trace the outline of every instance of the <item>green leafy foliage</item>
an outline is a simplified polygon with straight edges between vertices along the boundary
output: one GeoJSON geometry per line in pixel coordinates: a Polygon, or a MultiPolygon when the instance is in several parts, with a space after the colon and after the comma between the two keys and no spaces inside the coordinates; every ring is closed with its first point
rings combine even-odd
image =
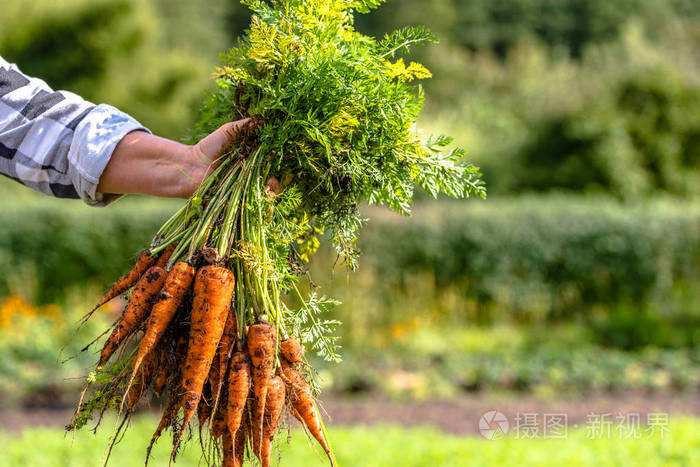
{"type": "Polygon", "coordinates": [[[411,48],[416,44],[437,43],[437,36],[424,26],[416,26],[402,28],[390,33],[386,34],[382,40],[378,44],[381,51],[387,56],[393,56],[398,52],[410,52],[411,48]]]}
{"type": "MultiPolygon", "coordinates": [[[[195,258],[204,249],[215,249],[218,259],[234,270],[237,278],[236,311],[241,321],[264,318],[283,328],[288,310],[281,295],[290,291],[319,242],[325,232],[352,269],[356,266],[358,230],[364,222],[358,208],[361,203],[382,204],[403,215],[409,215],[415,192],[419,187],[434,196],[442,193],[457,198],[486,195],[478,169],[464,161],[464,150],[450,148],[450,137],[425,138],[415,126],[423,105],[423,90],[416,82],[433,76],[424,65],[393,57],[397,51],[407,52],[411,47],[434,39],[424,28],[405,29],[379,42],[354,30],[354,12],[366,12],[382,3],[378,1],[312,0],[282,0],[269,2],[250,0],[243,3],[253,11],[250,27],[236,45],[222,56],[223,64],[215,72],[217,90],[206,102],[193,134],[193,141],[204,137],[225,122],[247,115],[261,122],[255,136],[243,141],[203,183],[190,201],[158,231],[153,243],[157,251],[172,243],[178,244],[170,261],[195,258]],[[266,188],[265,181],[274,176],[282,182],[281,195],[266,188]]],[[[312,295],[297,315],[302,339],[313,342],[312,347],[329,360],[338,360],[335,342],[328,334],[336,323],[318,319],[327,303],[312,295]]]]}
{"type": "Polygon", "coordinates": [[[326,361],[338,363],[342,360],[340,353],[339,338],[336,334],[336,328],[342,323],[337,320],[327,319],[323,316],[333,309],[331,308],[341,304],[336,300],[330,299],[324,296],[319,297],[314,291],[301,307],[288,315],[287,319],[289,331],[295,336],[299,336],[303,344],[309,344],[319,357],[326,361]]]}
{"type": "MultiPolygon", "coordinates": [[[[353,32],[347,5],[342,2],[322,2],[301,8],[291,1],[282,15],[259,1],[253,7],[256,14],[248,37],[236,48],[228,52],[218,82],[221,92],[210,100],[198,128],[197,137],[206,134],[232,113],[229,96],[239,85],[243,91],[241,101],[251,115],[262,118],[267,123],[261,132],[260,139],[266,153],[279,155],[273,163],[272,173],[298,177],[305,195],[305,209],[328,225],[319,226],[333,230],[339,224],[354,226],[359,224],[342,219],[355,214],[355,206],[361,198],[385,204],[407,214],[417,176],[421,178],[421,185],[435,192],[452,182],[451,195],[483,194],[475,168],[459,164],[463,152],[453,151],[431,158],[427,148],[422,148],[413,128],[423,98],[418,89],[394,78],[413,78],[411,66],[418,71],[418,65],[392,64],[383,58],[411,45],[430,41],[434,37],[423,28],[404,29],[389,36],[379,43],[353,32]],[[335,17],[326,21],[313,19],[308,13],[314,9],[328,8],[335,17]],[[272,18],[272,24],[263,23],[263,18],[272,18]]],[[[352,238],[351,231],[342,236],[352,238]]]]}

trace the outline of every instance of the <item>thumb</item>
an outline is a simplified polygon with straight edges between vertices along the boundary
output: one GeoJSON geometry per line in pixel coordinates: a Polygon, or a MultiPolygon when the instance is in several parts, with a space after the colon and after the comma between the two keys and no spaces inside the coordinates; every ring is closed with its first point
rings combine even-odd
{"type": "Polygon", "coordinates": [[[247,118],[236,121],[227,123],[223,125],[206,137],[200,141],[197,145],[203,154],[213,159],[224,154],[230,147],[241,135],[257,126],[257,120],[250,118],[247,118]]]}

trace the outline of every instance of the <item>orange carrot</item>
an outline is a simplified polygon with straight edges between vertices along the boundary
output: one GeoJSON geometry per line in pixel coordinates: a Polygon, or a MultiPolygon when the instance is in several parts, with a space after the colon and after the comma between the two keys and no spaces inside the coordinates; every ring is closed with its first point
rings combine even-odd
{"type": "Polygon", "coordinates": [[[179,408],[181,387],[179,382],[182,371],[182,366],[187,356],[189,343],[188,332],[188,325],[181,322],[178,331],[183,333],[178,335],[175,345],[174,356],[175,366],[175,373],[172,381],[177,381],[176,387],[170,389],[167,403],[162,415],[158,426],[152,437],[147,449],[146,460],[147,465],[152,449],[155,443],[159,438],[166,427],[172,425],[179,408]]]}
{"type": "Polygon", "coordinates": [[[241,351],[237,351],[231,358],[228,381],[227,417],[226,421],[228,429],[232,435],[236,435],[241,427],[241,423],[250,388],[250,367],[246,355],[241,351]]]}
{"type": "Polygon", "coordinates": [[[198,404],[197,413],[199,426],[203,427],[204,425],[209,419],[211,415],[213,405],[212,404],[211,390],[209,382],[206,382],[203,388],[202,395],[198,404]]]}
{"type": "Polygon", "coordinates": [[[158,426],[153,434],[146,453],[146,465],[148,465],[148,461],[153,447],[165,429],[172,424],[178,410],[179,397],[177,395],[175,391],[170,391],[169,400],[163,412],[158,426]]]}
{"type": "Polygon", "coordinates": [[[228,430],[225,430],[223,437],[223,467],[242,467],[244,462],[245,438],[242,429],[234,438],[228,430]]]}
{"type": "Polygon", "coordinates": [[[143,276],[136,285],[131,298],[119,322],[106,342],[101,352],[98,366],[104,365],[118,348],[121,343],[135,331],[144,320],[149,312],[152,299],[157,295],[164,283],[167,273],[161,268],[151,267],[143,276]]]}
{"type": "Polygon", "coordinates": [[[289,337],[283,341],[280,345],[280,352],[281,356],[291,363],[303,363],[303,358],[304,352],[303,347],[297,339],[293,337],[289,337]]]}
{"type": "Polygon", "coordinates": [[[221,437],[227,429],[226,421],[227,417],[227,404],[221,404],[216,407],[216,412],[213,418],[213,421],[211,427],[211,432],[213,437],[217,439],[221,437]]]}
{"type": "Polygon", "coordinates": [[[254,399],[254,407],[252,423],[253,438],[261,436],[263,429],[263,416],[265,412],[265,407],[269,383],[274,374],[275,342],[275,329],[268,323],[260,322],[249,327],[247,337],[247,344],[248,352],[252,365],[252,380],[254,399]]]}
{"type": "Polygon", "coordinates": [[[174,243],[164,249],[158,258],[155,265],[164,269],[166,269],[168,263],[176,247],[174,243]]]}
{"type": "Polygon", "coordinates": [[[145,332],[140,342],[138,351],[134,360],[131,378],[127,388],[131,385],[136,374],[145,357],[155,348],[177,311],[193,280],[195,272],[194,268],[185,262],[178,262],[167,276],[162,290],[158,296],[148,319],[145,332]]]}
{"type": "Polygon", "coordinates": [[[155,375],[154,379],[153,388],[154,393],[159,397],[162,395],[165,388],[167,384],[169,375],[167,366],[161,363],[158,368],[155,375]]]}
{"type": "Polygon", "coordinates": [[[141,278],[145,271],[151,267],[155,263],[156,259],[152,256],[148,250],[144,250],[139,255],[134,265],[130,271],[119,278],[102,297],[90,312],[86,316],[88,317],[96,310],[114,298],[120,295],[130,288],[141,278]]]}
{"type": "Polygon", "coordinates": [[[220,392],[219,367],[221,347],[218,347],[215,355],[213,359],[207,379],[207,380],[211,386],[212,392],[212,399],[215,406],[220,392]]]}
{"type": "Polygon", "coordinates": [[[264,425],[261,441],[259,434],[253,433],[253,445],[254,451],[260,460],[263,467],[269,467],[270,463],[272,439],[277,430],[284,407],[286,393],[284,381],[278,376],[274,376],[269,383],[265,406],[264,425]]]}
{"type": "Polygon", "coordinates": [[[224,330],[225,318],[229,310],[234,290],[235,279],[232,272],[224,267],[216,266],[205,266],[198,271],[194,286],[194,296],[191,314],[191,325],[188,350],[181,377],[181,383],[183,392],[180,404],[184,412],[182,424],[182,428],[174,440],[173,458],[176,453],[181,438],[181,434],[196,411],[202,392],[203,387],[206,380],[220,340],[224,330]]]}
{"type": "Polygon", "coordinates": [[[226,391],[225,379],[228,367],[228,359],[232,349],[232,345],[237,331],[235,314],[230,311],[227,316],[223,334],[219,343],[218,349],[210,371],[209,377],[211,382],[214,396],[214,410],[218,409],[222,392],[226,391]]]}
{"type": "Polygon", "coordinates": [[[300,422],[306,426],[310,433],[317,441],[327,455],[332,466],[334,462],[330,447],[324,435],[321,420],[316,408],[310,386],[305,379],[295,364],[291,363],[282,357],[280,364],[280,368],[282,376],[287,386],[292,407],[292,413],[300,422]]]}
{"type": "Polygon", "coordinates": [[[219,346],[220,351],[219,356],[219,363],[218,368],[219,372],[218,385],[221,388],[225,379],[228,367],[228,360],[231,353],[233,343],[236,337],[237,327],[237,320],[234,312],[230,311],[227,317],[223,334],[219,346]]]}
{"type": "Polygon", "coordinates": [[[242,429],[239,429],[235,436],[234,443],[234,457],[235,461],[234,466],[239,467],[243,466],[244,462],[246,441],[246,430],[242,429]]]}
{"type": "Polygon", "coordinates": [[[156,353],[152,353],[139,370],[136,380],[136,384],[130,385],[126,392],[122,402],[122,409],[125,404],[128,413],[131,413],[138,402],[145,393],[150,385],[152,376],[155,370],[156,370],[158,357],[156,353]]]}
{"type": "Polygon", "coordinates": [[[223,436],[223,460],[222,467],[237,467],[234,452],[234,441],[232,437],[230,431],[226,430],[223,436]]]}

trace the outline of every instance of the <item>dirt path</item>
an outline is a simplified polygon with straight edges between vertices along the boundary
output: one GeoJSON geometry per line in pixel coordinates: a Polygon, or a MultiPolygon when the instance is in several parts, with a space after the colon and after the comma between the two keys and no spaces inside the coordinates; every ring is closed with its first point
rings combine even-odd
{"type": "Polygon", "coordinates": [[[384,423],[399,424],[405,426],[432,426],[453,434],[478,434],[478,422],[482,415],[493,410],[503,413],[512,425],[518,415],[537,414],[540,424],[545,415],[565,415],[569,427],[586,425],[592,413],[594,417],[609,413],[608,418],[613,420],[617,414],[627,415],[638,414],[643,424],[649,413],[664,413],[670,416],[693,416],[700,417],[700,394],[676,395],[653,395],[626,394],[615,396],[601,396],[577,400],[553,401],[531,398],[522,398],[514,399],[486,397],[465,398],[447,401],[436,401],[409,403],[381,400],[330,400],[323,406],[332,417],[332,423],[343,425],[379,424],[384,423]]]}
{"type": "MultiPolygon", "coordinates": [[[[478,421],[484,413],[493,410],[503,413],[512,423],[519,414],[536,414],[541,419],[545,414],[566,415],[568,426],[585,425],[590,414],[609,414],[612,418],[619,414],[639,414],[643,423],[649,413],[668,413],[671,417],[680,415],[700,417],[700,394],[672,395],[625,394],[613,396],[600,396],[577,400],[550,401],[528,397],[524,398],[500,398],[481,396],[442,401],[404,402],[374,398],[366,399],[341,399],[329,398],[322,405],[331,416],[331,424],[344,425],[396,424],[406,426],[432,426],[451,433],[472,435],[478,433],[478,421]]],[[[51,410],[47,409],[0,410],[0,431],[19,432],[28,427],[62,427],[69,419],[72,412],[68,409],[51,410]]]]}

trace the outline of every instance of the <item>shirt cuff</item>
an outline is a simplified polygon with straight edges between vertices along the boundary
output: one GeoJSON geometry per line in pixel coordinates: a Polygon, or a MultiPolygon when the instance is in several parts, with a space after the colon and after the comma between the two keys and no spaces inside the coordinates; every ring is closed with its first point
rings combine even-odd
{"type": "Polygon", "coordinates": [[[128,134],[134,131],[150,131],[129,115],[109,105],[101,104],[93,108],[76,127],[68,155],[69,165],[69,173],[73,184],[81,199],[91,206],[105,206],[121,196],[117,195],[98,193],[97,188],[100,178],[112,155],[118,143],[128,134]]]}

